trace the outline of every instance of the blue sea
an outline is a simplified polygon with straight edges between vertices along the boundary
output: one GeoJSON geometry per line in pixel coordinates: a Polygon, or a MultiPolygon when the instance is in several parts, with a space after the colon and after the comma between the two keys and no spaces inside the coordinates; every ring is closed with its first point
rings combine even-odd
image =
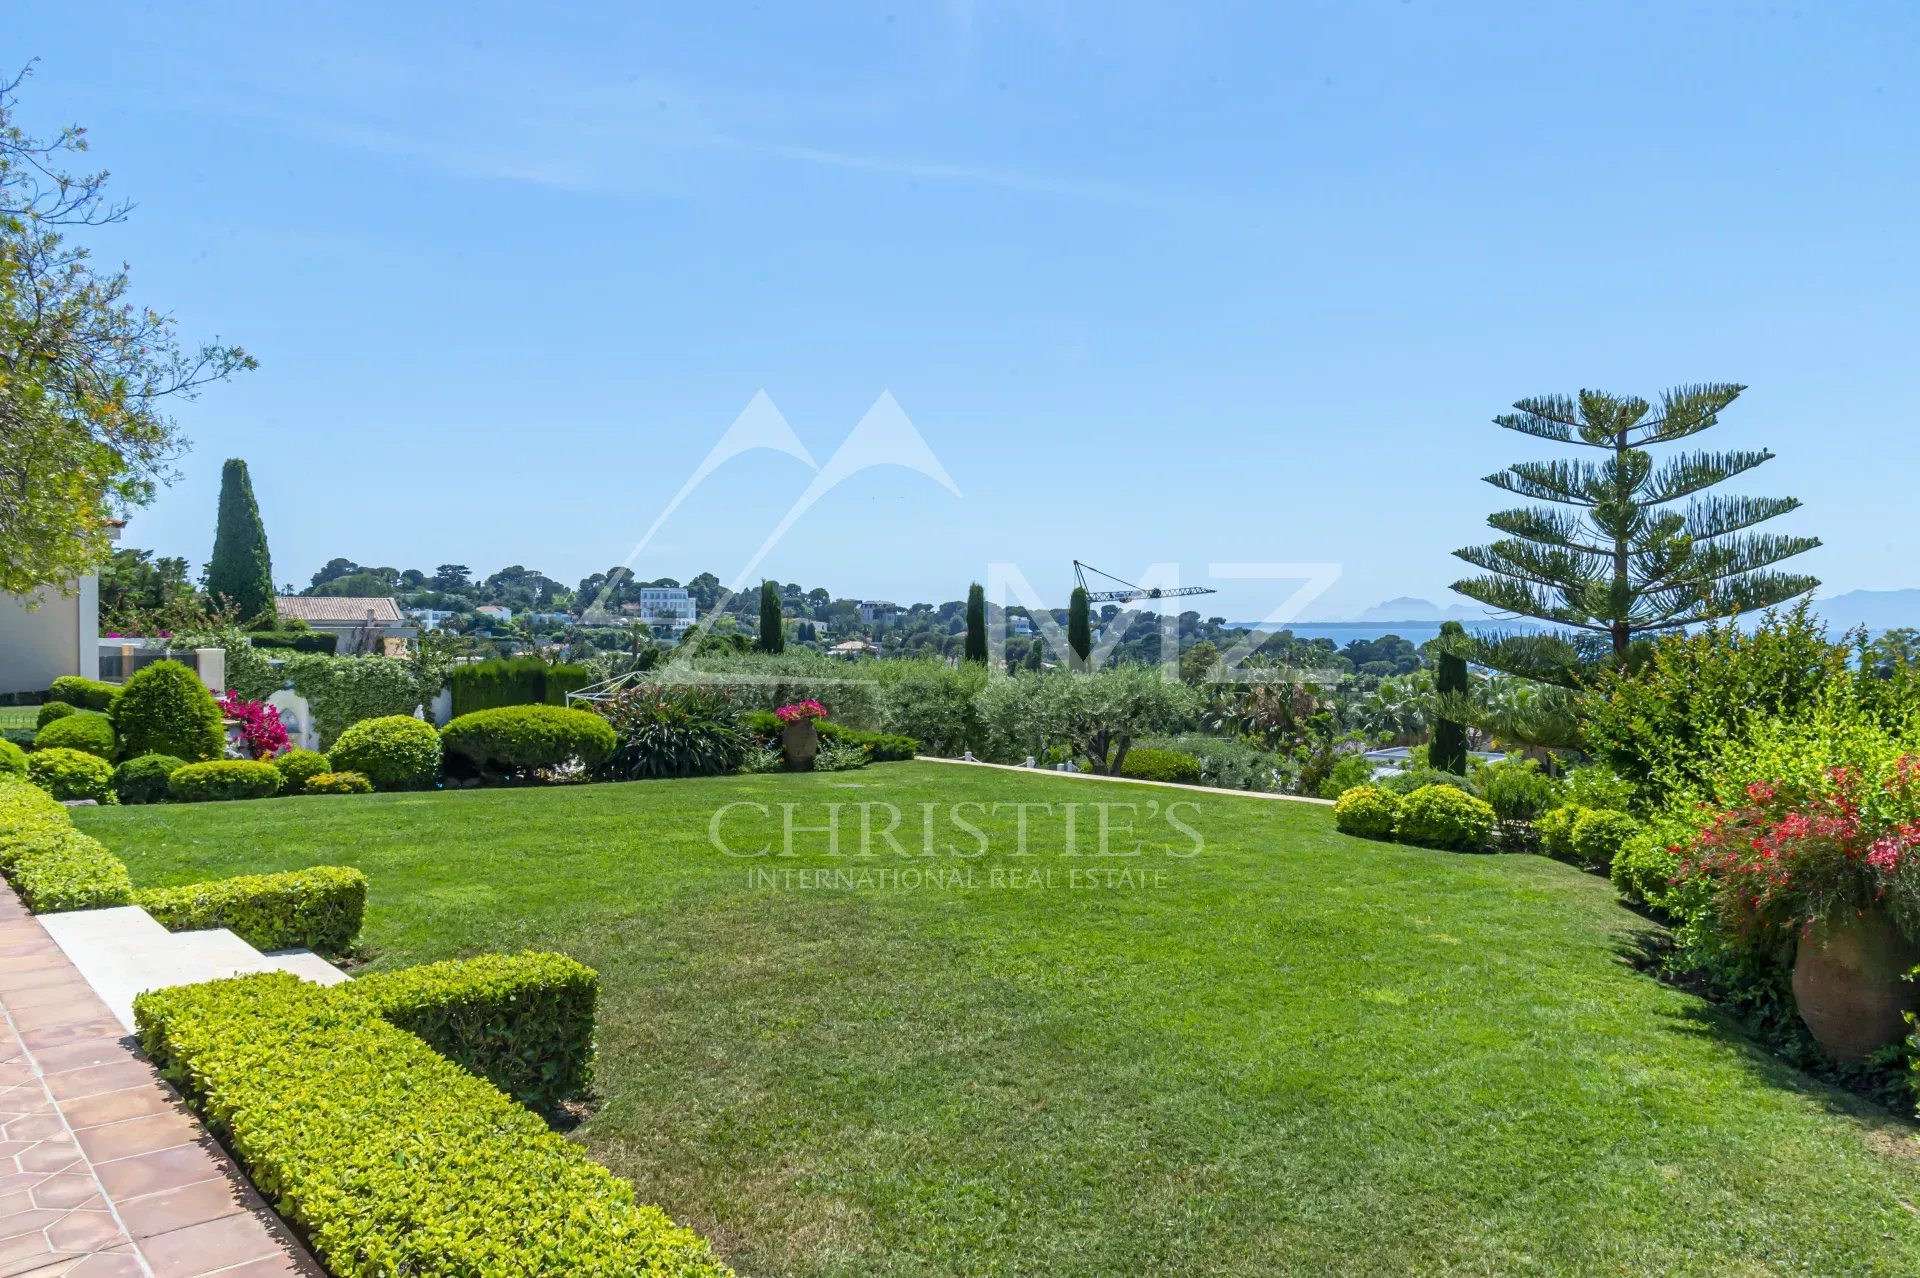
{"type": "MultiPolygon", "coordinates": [[[[1418,645],[1437,637],[1442,623],[1437,621],[1405,621],[1399,622],[1304,622],[1283,625],[1241,622],[1228,623],[1236,627],[1267,630],[1288,630],[1301,639],[1330,639],[1338,649],[1353,641],[1374,640],[1392,634],[1418,645]]],[[[1536,630],[1540,627],[1521,622],[1465,621],[1461,623],[1471,634],[1510,633],[1520,630],[1536,630]]]]}

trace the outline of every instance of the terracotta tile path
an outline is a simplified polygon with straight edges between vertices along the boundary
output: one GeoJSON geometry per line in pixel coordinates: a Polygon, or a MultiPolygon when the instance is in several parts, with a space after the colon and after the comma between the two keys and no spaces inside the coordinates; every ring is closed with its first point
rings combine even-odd
{"type": "Polygon", "coordinates": [[[53,940],[4,884],[0,884],[0,1278],[115,1278],[119,1276],[255,1278],[322,1274],[159,1076],[53,940]]]}

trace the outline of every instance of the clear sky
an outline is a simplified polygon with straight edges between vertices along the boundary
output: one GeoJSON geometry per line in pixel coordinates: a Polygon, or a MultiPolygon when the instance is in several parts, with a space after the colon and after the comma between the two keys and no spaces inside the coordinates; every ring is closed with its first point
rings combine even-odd
{"type": "MultiPolygon", "coordinates": [[[[1905,3],[1437,3],[784,5],[68,3],[12,6],[0,45],[8,63],[42,59],[23,100],[32,124],[85,123],[134,219],[95,238],[99,255],[132,263],[138,297],[176,312],[187,335],[240,341],[262,367],[179,411],[192,445],[181,481],[131,523],[126,543],[206,560],[222,458],[245,457],[263,506],[278,580],[301,583],[330,556],[404,567],[522,563],[569,582],[622,559],[736,416],[763,389],[821,463],[889,390],[960,492],[901,468],[859,472],[821,498],[767,554],[766,576],[906,602],[955,598],[994,561],[1011,561],[1063,605],[1075,556],[1125,576],[1161,560],[1202,584],[1211,561],[1335,561],[1343,577],[1309,615],[1341,617],[1394,594],[1439,599],[1499,495],[1478,477],[1543,447],[1488,424],[1514,398],[1587,386],[1650,395],[1676,382],[1731,379],[1752,386],[1708,442],[1776,450],[1747,488],[1804,498],[1792,525],[1828,543],[1806,561],[1831,592],[1920,585],[1912,541],[1920,371],[1920,7],[1905,3]]],[[[795,458],[763,452],[731,461],[689,497],[634,565],[642,577],[737,571],[814,477],[795,458]]],[[[1292,585],[1234,586],[1202,608],[1237,618],[1265,613],[1292,585]]]]}

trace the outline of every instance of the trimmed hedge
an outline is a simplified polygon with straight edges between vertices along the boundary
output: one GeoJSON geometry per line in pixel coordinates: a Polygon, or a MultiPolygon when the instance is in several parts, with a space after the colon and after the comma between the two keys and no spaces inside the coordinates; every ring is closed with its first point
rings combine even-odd
{"type": "Polygon", "coordinates": [[[169,776],[169,792],[175,799],[186,802],[243,800],[270,797],[281,790],[281,773],[270,762],[253,760],[220,760],[183,765],[169,776]]]}
{"type": "Polygon", "coordinates": [[[76,676],[59,676],[52,681],[48,695],[49,701],[63,702],[78,708],[104,712],[110,709],[121,690],[120,686],[103,681],[76,676]]]}
{"type": "Polygon", "coordinates": [[[67,748],[37,749],[27,757],[27,773],[30,780],[57,800],[93,800],[104,805],[117,802],[112,785],[114,767],[104,759],[89,753],[67,748]]]}
{"type": "Polygon", "coordinates": [[[65,701],[54,700],[43,703],[39,708],[35,717],[35,731],[41,730],[59,719],[74,715],[78,712],[78,708],[72,704],[65,701]]]}
{"type": "Polygon", "coordinates": [[[106,715],[88,712],[57,717],[38,730],[35,737],[35,751],[56,748],[78,750],[108,761],[115,757],[118,745],[113,726],[106,715]]]}
{"type": "Polygon", "coordinates": [[[439,731],[446,753],[468,760],[482,773],[523,775],[577,765],[589,774],[602,766],[612,755],[618,742],[613,727],[597,713],[548,705],[516,705],[478,711],[455,718],[439,731]]]}
{"type": "Polygon", "coordinates": [[[1541,844],[1542,851],[1551,858],[1573,863],[1577,858],[1573,847],[1572,832],[1577,821],[1590,810],[1576,805],[1566,805],[1547,812],[1533,823],[1533,829],[1541,844]]]}
{"type": "Polygon", "coordinates": [[[1435,784],[1418,788],[1403,798],[1395,830],[1397,839],[1420,846],[1456,850],[1481,850],[1487,848],[1495,823],[1493,808],[1484,801],[1446,784],[1435,784]]]}
{"type": "Polygon", "coordinates": [[[482,1076],[532,1109],[551,1113],[563,1101],[584,1095],[590,1085],[598,982],[597,972],[561,954],[526,953],[518,955],[485,955],[369,975],[341,988],[390,1022],[422,1038],[440,1054],[482,1076]]]}
{"type": "Polygon", "coordinates": [[[326,755],[316,751],[296,747],[288,749],[275,757],[270,761],[281,774],[283,782],[282,788],[285,793],[300,793],[310,777],[333,771],[332,764],[326,755]]]}
{"type": "Polygon", "coordinates": [[[1203,778],[1203,767],[1197,758],[1177,751],[1147,747],[1137,747],[1128,751],[1119,770],[1121,776],[1134,779],[1191,784],[1200,784],[1203,778]]]}
{"type": "Polygon", "coordinates": [[[161,754],[145,754],[122,762],[114,771],[113,783],[116,794],[122,804],[133,805],[160,802],[169,797],[169,779],[173,773],[186,766],[185,762],[177,757],[161,754]]]}
{"type": "Polygon", "coordinates": [[[193,671],[178,662],[163,659],[144,668],[130,678],[112,705],[112,719],[125,754],[165,753],[193,762],[222,759],[225,751],[225,734],[221,709],[193,671]]]}
{"type": "Polygon", "coordinates": [[[225,1140],[263,1194],[304,1234],[316,1255],[336,1278],[480,1278],[487,1275],[567,1274],[581,1278],[721,1278],[729,1273],[698,1236],[636,1200],[632,1189],[531,1113],[407,1032],[371,1014],[364,1002],[280,972],[141,993],[133,1005],[142,1047],[180,1089],[197,1100],[208,1125],[225,1140]]]}
{"type": "Polygon", "coordinates": [[[1362,785],[1349,788],[1342,793],[1334,804],[1335,827],[1348,834],[1371,839],[1392,839],[1396,828],[1403,800],[1396,794],[1373,785],[1362,785]]]}
{"type": "Polygon", "coordinates": [[[132,885],[124,864],[95,840],[75,829],[64,807],[35,786],[0,777],[0,868],[32,913],[45,913],[124,905],[132,899],[132,885]]]}
{"type": "Polygon", "coordinates": [[[258,631],[248,632],[248,638],[252,647],[264,650],[273,650],[332,655],[337,651],[338,635],[332,632],[307,630],[303,631],[258,631]]]}
{"type": "Polygon", "coordinates": [[[391,715],[356,722],[344,730],[328,752],[335,771],[354,771],[366,776],[378,791],[431,789],[437,781],[442,749],[440,737],[431,724],[408,715],[391,715]]]}
{"type": "Polygon", "coordinates": [[[1572,824],[1570,841],[1571,850],[1581,864],[1600,869],[1610,869],[1617,855],[1642,829],[1641,823],[1628,813],[1606,809],[1585,810],[1572,824]]]}
{"type": "Polygon", "coordinates": [[[0,739],[0,776],[8,776],[25,778],[27,774],[27,756],[25,751],[18,745],[8,740],[0,739]]]}
{"type": "Polygon", "coordinates": [[[362,774],[350,771],[317,773],[306,779],[300,793],[311,795],[340,794],[371,794],[375,790],[370,780],[362,774]]]}
{"type": "Polygon", "coordinates": [[[183,886],[140,890],[132,900],[172,932],[225,927],[263,953],[301,947],[335,955],[347,952],[360,932],[369,880],[361,871],[349,867],[321,866],[297,871],[245,876],[183,886]]]}
{"type": "Polygon", "coordinates": [[[538,704],[564,706],[567,693],[585,686],[593,679],[587,667],[575,664],[552,664],[534,657],[493,659],[451,668],[447,681],[452,693],[452,714],[456,718],[487,709],[538,704]]]}

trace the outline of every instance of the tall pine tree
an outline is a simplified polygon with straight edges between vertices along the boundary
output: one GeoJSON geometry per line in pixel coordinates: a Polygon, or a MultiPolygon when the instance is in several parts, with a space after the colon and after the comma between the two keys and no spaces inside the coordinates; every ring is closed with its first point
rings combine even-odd
{"type": "Polygon", "coordinates": [[[231,458],[224,463],[219,501],[216,536],[206,582],[207,593],[218,603],[232,607],[241,622],[253,620],[272,606],[274,587],[267,541],[245,461],[231,458]]]}
{"type": "Polygon", "coordinates": [[[1457,581],[1452,589],[1506,613],[1550,622],[1601,639],[1618,660],[1637,638],[1771,606],[1812,590],[1818,579],[1772,567],[1820,544],[1816,538],[1750,532],[1757,525],[1798,508],[1797,498],[1698,495],[1773,458],[1768,450],[1686,451],[1657,462],[1649,450],[1711,429],[1744,386],[1711,384],[1670,389],[1657,410],[1644,399],[1583,390],[1576,400],[1558,396],[1524,400],[1494,422],[1505,428],[1556,443],[1584,446],[1603,453],[1601,460],[1566,459],[1520,462],[1486,479],[1496,487],[1548,505],[1502,510],[1487,520],[1504,538],[1454,553],[1486,574],[1457,581]]]}
{"type": "Polygon", "coordinates": [[[969,588],[965,608],[965,632],[964,657],[966,661],[985,663],[989,656],[986,610],[983,587],[978,583],[972,583],[969,588]]]}
{"type": "Polygon", "coordinates": [[[763,581],[759,601],[759,637],[757,646],[761,652],[778,653],[785,651],[781,598],[778,588],[772,581],[763,581]]]}
{"type": "Polygon", "coordinates": [[[1076,586],[1070,597],[1068,628],[1069,663],[1072,670],[1079,671],[1086,668],[1091,647],[1090,606],[1088,595],[1084,588],[1076,586]]]}

